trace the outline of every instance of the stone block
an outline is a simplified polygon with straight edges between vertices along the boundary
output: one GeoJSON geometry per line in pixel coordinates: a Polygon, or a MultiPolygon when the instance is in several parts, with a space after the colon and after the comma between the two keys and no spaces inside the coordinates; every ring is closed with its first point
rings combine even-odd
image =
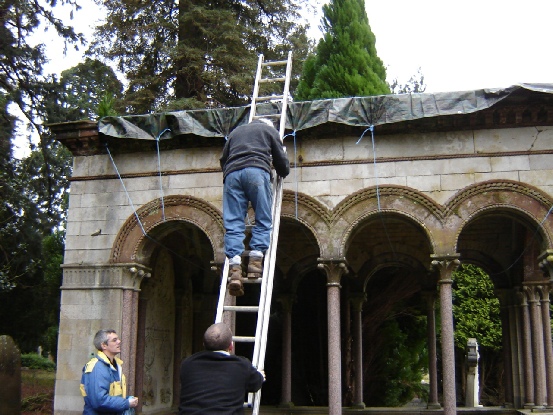
{"type": "MultiPolygon", "coordinates": [[[[317,197],[323,195],[331,195],[331,188],[330,181],[322,180],[324,181],[313,181],[308,183],[304,182],[299,182],[297,188],[297,192],[304,193],[313,197],[317,197]]],[[[296,189],[289,189],[292,190],[296,189]]]]}
{"type": "Polygon", "coordinates": [[[537,137],[534,143],[533,142],[532,150],[536,151],[545,150],[549,150],[553,149],[553,127],[536,127],[538,132],[537,137]]]}
{"type": "Polygon", "coordinates": [[[340,161],[344,160],[344,152],[342,143],[343,139],[326,139],[322,140],[312,140],[304,141],[296,156],[301,156],[304,162],[311,163],[325,161],[340,161]]]}
{"type": "Polygon", "coordinates": [[[545,186],[553,184],[553,169],[547,170],[542,170],[520,171],[520,181],[531,184],[535,186],[545,186]]]}
{"type": "Polygon", "coordinates": [[[528,157],[530,169],[533,170],[548,170],[552,169],[553,165],[553,154],[541,154],[539,155],[531,155],[528,157]]]}
{"type": "Polygon", "coordinates": [[[475,149],[476,153],[496,153],[522,151],[530,151],[537,137],[537,131],[535,127],[523,127],[521,128],[491,129],[487,130],[475,130],[474,135],[475,149]]]}
{"type": "Polygon", "coordinates": [[[394,185],[407,186],[407,177],[404,176],[400,177],[392,177],[386,176],[388,177],[369,178],[363,180],[363,188],[373,187],[377,185],[380,187],[390,185],[394,185]]]}
{"type": "Polygon", "coordinates": [[[516,171],[498,171],[500,172],[480,173],[475,173],[474,178],[476,183],[491,180],[510,180],[519,181],[519,173],[516,171]]]}
{"type": "Polygon", "coordinates": [[[423,157],[456,154],[474,154],[474,149],[471,131],[451,131],[449,132],[421,133],[415,134],[400,134],[383,137],[375,136],[375,145],[377,157],[389,158],[406,157],[423,157]]]}
{"type": "Polygon", "coordinates": [[[441,181],[439,175],[433,175],[431,176],[410,176],[406,178],[407,186],[422,192],[435,192],[441,190],[441,181]]]}
{"type": "Polygon", "coordinates": [[[512,172],[522,170],[530,170],[530,161],[529,156],[525,155],[519,155],[521,156],[499,157],[494,157],[490,158],[491,171],[496,172],[512,172]]]}
{"type": "Polygon", "coordinates": [[[450,190],[453,191],[457,191],[462,189],[474,183],[475,181],[474,177],[474,173],[469,173],[465,174],[457,174],[441,175],[441,190],[446,191],[450,190]]]}
{"type": "Polygon", "coordinates": [[[349,180],[334,180],[330,182],[330,194],[338,196],[343,195],[348,195],[363,189],[364,182],[363,179],[353,179],[349,180]]]}

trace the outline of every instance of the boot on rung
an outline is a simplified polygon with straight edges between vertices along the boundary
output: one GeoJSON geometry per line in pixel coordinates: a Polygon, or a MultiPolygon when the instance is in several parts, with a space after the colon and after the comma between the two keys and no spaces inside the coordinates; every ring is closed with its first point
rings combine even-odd
{"type": "Polygon", "coordinates": [[[247,278],[250,279],[257,279],[262,277],[263,269],[263,257],[250,257],[249,260],[247,272],[247,278]]]}
{"type": "Polygon", "coordinates": [[[230,295],[235,296],[240,296],[244,295],[244,292],[242,278],[242,268],[240,264],[230,265],[229,273],[229,277],[228,290],[230,295]]]}

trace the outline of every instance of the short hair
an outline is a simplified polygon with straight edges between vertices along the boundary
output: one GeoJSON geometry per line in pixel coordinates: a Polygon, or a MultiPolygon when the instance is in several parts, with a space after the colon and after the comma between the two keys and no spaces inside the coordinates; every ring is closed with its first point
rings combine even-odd
{"type": "Polygon", "coordinates": [[[102,349],[102,344],[106,344],[108,340],[108,335],[114,333],[116,333],[116,331],[112,329],[101,329],[95,334],[93,343],[97,350],[101,351],[102,349]]]}
{"type": "Polygon", "coordinates": [[[264,123],[274,128],[275,128],[273,121],[267,118],[259,118],[255,120],[258,121],[259,121],[264,123]]]}
{"type": "Polygon", "coordinates": [[[232,342],[232,332],[230,328],[224,323],[217,323],[212,325],[208,328],[204,334],[204,346],[206,350],[213,351],[220,350],[224,350],[228,349],[232,342]]]}

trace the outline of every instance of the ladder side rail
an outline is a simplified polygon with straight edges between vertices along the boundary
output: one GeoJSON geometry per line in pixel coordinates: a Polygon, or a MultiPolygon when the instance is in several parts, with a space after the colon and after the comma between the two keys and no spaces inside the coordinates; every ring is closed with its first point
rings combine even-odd
{"type": "Polygon", "coordinates": [[[227,291],[227,282],[230,264],[229,266],[229,259],[226,257],[221,278],[221,280],[217,310],[216,314],[215,323],[218,323],[222,322],[224,308],[227,291]]]}
{"type": "MultiPolygon", "coordinates": [[[[254,356],[252,362],[259,370],[264,370],[264,363],[270,315],[276,256],[280,223],[280,217],[283,188],[282,184],[284,179],[276,175],[276,181],[273,208],[273,226],[268,254],[265,262],[267,264],[264,268],[262,287],[266,285],[262,294],[264,296],[263,303],[259,311],[256,332],[256,339],[254,349],[254,356]]],[[[261,393],[261,389],[255,393],[248,394],[248,405],[254,404],[255,409],[252,415],[258,415],[261,393]]]]}
{"type": "Polygon", "coordinates": [[[257,105],[256,101],[258,96],[259,90],[259,86],[262,74],[262,70],[264,59],[263,53],[259,55],[257,70],[254,84],[254,88],[253,92],[249,118],[249,123],[253,120],[256,113],[256,105],[257,105]]]}
{"type": "Polygon", "coordinates": [[[286,123],[287,115],[287,108],[289,96],[289,89],[291,77],[292,69],[292,53],[293,52],[289,51],[288,56],[286,69],[285,82],[283,93],[282,108],[281,113],[280,126],[279,131],[281,140],[283,140],[286,123]]]}

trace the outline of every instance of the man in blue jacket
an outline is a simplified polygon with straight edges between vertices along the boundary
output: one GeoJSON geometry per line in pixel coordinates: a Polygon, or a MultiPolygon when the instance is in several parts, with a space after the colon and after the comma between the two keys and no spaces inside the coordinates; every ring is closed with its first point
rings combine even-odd
{"type": "Polygon", "coordinates": [[[247,358],[231,354],[233,350],[232,332],[225,323],[217,323],[210,326],[204,334],[204,351],[196,353],[182,361],[180,372],[180,394],[179,415],[213,415],[218,414],[223,415],[244,414],[243,406],[248,392],[255,392],[260,389],[265,379],[264,373],[257,370],[247,358]]]}
{"type": "Polygon", "coordinates": [[[244,250],[245,222],[249,202],[255,213],[255,222],[252,229],[247,277],[254,279],[262,276],[264,254],[269,245],[272,226],[272,204],[271,171],[273,166],[277,174],[284,178],[289,174],[290,165],[279,135],[271,120],[262,118],[238,127],[230,133],[219,162],[223,171],[223,219],[225,231],[224,243],[226,256],[229,260],[229,273],[230,281],[228,286],[229,294],[236,296],[243,295],[241,256],[244,250]]]}
{"type": "Polygon", "coordinates": [[[138,398],[127,398],[126,393],[126,388],[125,377],[122,372],[122,361],[115,356],[120,353],[121,341],[114,330],[99,330],[94,337],[94,345],[98,351],[95,357],[88,362],[83,369],[80,389],[85,401],[83,415],[109,414],[117,415],[130,408],[135,408],[138,404],[138,398]]]}

